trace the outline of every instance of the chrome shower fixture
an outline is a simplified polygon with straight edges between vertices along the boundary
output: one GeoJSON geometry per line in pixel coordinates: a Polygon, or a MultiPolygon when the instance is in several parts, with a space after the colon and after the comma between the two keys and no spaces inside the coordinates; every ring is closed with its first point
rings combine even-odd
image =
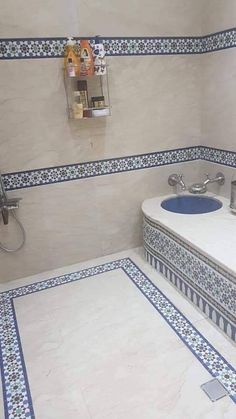
{"type": "Polygon", "coordinates": [[[9,221],[9,211],[16,209],[19,207],[19,200],[20,202],[21,198],[8,198],[5,189],[3,179],[1,173],[0,174],[0,209],[3,221],[4,224],[7,225],[9,221]]]}
{"type": "Polygon", "coordinates": [[[21,249],[24,245],[26,236],[24,228],[22,224],[18,219],[16,215],[14,210],[18,208],[19,208],[19,202],[22,198],[8,198],[4,185],[3,179],[1,173],[0,174],[0,210],[2,217],[4,225],[8,225],[9,221],[9,215],[13,215],[12,216],[15,220],[22,234],[22,238],[21,242],[16,248],[12,249],[10,249],[4,245],[0,242],[0,249],[4,251],[9,253],[13,253],[21,249]]]}

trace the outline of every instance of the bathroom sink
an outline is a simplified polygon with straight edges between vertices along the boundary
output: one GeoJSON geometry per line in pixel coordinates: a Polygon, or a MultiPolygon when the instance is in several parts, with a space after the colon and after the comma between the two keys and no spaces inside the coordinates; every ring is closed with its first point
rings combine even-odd
{"type": "Polygon", "coordinates": [[[202,214],[212,212],[217,210],[222,207],[222,203],[218,200],[214,198],[210,197],[194,196],[176,196],[178,197],[173,197],[166,199],[161,203],[161,207],[166,210],[171,212],[183,214],[202,214]]]}

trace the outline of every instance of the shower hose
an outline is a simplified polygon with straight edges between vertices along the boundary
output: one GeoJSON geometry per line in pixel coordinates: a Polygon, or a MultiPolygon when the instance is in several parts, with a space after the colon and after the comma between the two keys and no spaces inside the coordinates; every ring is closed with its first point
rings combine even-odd
{"type": "Polygon", "coordinates": [[[22,235],[22,239],[20,245],[17,247],[13,249],[10,249],[5,246],[0,242],[0,249],[5,252],[9,253],[13,253],[18,251],[23,247],[25,243],[26,235],[25,230],[22,224],[17,217],[14,211],[15,210],[11,210],[11,212],[10,212],[12,216],[15,220],[18,225],[20,230],[21,230],[22,235]]]}

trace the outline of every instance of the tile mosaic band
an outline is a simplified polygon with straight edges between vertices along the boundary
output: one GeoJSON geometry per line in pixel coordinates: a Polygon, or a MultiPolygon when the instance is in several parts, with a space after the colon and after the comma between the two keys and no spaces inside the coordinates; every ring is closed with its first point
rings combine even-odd
{"type": "MultiPolygon", "coordinates": [[[[236,29],[232,28],[227,30],[205,36],[187,37],[102,37],[100,38],[104,45],[108,56],[158,55],[199,54],[221,50],[236,47],[236,29]]],[[[63,56],[66,38],[8,38],[4,39],[0,39],[0,59],[19,59],[42,58],[57,58],[63,56]]],[[[93,46],[96,38],[89,38],[93,46]]]]}
{"type": "Polygon", "coordinates": [[[227,269],[222,267],[184,241],[171,232],[158,222],[150,220],[144,215],[143,228],[144,247],[152,262],[151,255],[158,261],[165,266],[165,270],[157,269],[167,277],[169,272],[170,277],[174,276],[171,281],[176,286],[209,317],[234,341],[236,341],[236,308],[235,304],[236,282],[236,276],[231,274],[227,269]]]}
{"type": "Polygon", "coordinates": [[[192,146],[194,147],[183,148],[130,156],[103,160],[78,163],[62,166],[28,170],[3,174],[4,184],[7,191],[51,184],[88,178],[97,176],[108,175],[136,170],[146,169],[184,162],[194,161],[200,159],[236,168],[236,152],[229,151],[200,146],[192,146]]]}
{"type": "Polygon", "coordinates": [[[202,160],[209,161],[211,162],[236,168],[236,152],[214,148],[204,146],[200,146],[200,157],[202,160]]]}
{"type": "Polygon", "coordinates": [[[14,299],[23,296],[42,291],[58,286],[77,281],[117,269],[122,269],[127,276],[172,329],[185,345],[208,372],[214,377],[218,379],[227,390],[233,402],[236,403],[236,371],[191,323],[151,281],[130,258],[125,258],[89,268],[76,272],[49,279],[36,283],[7,291],[0,294],[0,362],[4,397],[5,419],[21,419],[23,418],[34,419],[35,417],[30,391],[30,387],[28,383],[27,372],[24,361],[24,357],[21,345],[14,308],[14,299]]]}
{"type": "Polygon", "coordinates": [[[190,300],[195,305],[212,321],[226,334],[230,332],[230,336],[233,341],[236,341],[236,328],[220,311],[205,298],[195,289],[184,280],[180,275],[175,273],[174,270],[169,267],[164,260],[161,259],[160,256],[154,255],[152,251],[145,249],[145,257],[148,263],[155,269],[159,272],[172,284],[190,300]]]}
{"type": "Polygon", "coordinates": [[[199,147],[189,147],[180,149],[157,152],[118,158],[101,160],[69,165],[65,166],[47,168],[25,171],[14,173],[10,173],[3,175],[4,183],[6,190],[12,190],[36,186],[40,186],[55,183],[88,178],[97,176],[106,175],[136,170],[151,168],[171,164],[190,161],[199,159],[199,147]]]}

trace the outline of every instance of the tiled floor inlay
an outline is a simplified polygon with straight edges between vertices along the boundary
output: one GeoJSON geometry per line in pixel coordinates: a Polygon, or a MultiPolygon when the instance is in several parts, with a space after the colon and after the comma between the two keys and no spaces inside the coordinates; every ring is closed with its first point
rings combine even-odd
{"type": "Polygon", "coordinates": [[[26,370],[17,323],[14,306],[14,299],[16,298],[70,283],[104,273],[116,270],[121,269],[152,305],[194,355],[212,376],[217,378],[224,386],[227,390],[232,400],[236,403],[236,371],[204,337],[190,322],[150,280],[130,258],[124,258],[100,265],[85,269],[17,288],[4,292],[0,294],[0,344],[1,368],[4,399],[5,417],[11,419],[35,418],[26,370]]]}

